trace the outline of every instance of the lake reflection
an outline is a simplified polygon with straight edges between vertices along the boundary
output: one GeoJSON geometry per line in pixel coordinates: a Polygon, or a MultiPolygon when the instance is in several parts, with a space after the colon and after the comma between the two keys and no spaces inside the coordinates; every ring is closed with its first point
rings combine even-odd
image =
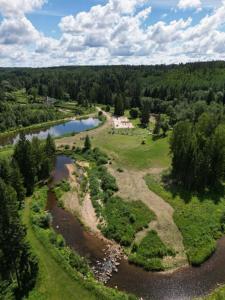
{"type": "MultiPolygon", "coordinates": [[[[34,137],[37,137],[41,139],[46,139],[49,133],[52,137],[59,137],[68,134],[76,133],[88,130],[93,128],[99,125],[100,124],[100,120],[93,118],[87,118],[89,119],[81,120],[73,120],[60,124],[48,127],[48,128],[40,130],[27,130],[29,131],[24,130],[26,135],[26,139],[30,140],[34,137]]],[[[16,134],[6,137],[0,139],[0,146],[6,146],[4,145],[14,144],[18,142],[20,134],[16,133],[16,134]]]]}

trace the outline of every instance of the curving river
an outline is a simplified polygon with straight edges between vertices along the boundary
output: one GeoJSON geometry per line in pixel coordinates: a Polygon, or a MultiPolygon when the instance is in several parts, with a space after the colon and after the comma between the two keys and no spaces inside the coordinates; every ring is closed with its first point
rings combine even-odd
{"type": "MultiPolygon", "coordinates": [[[[122,260],[119,269],[118,273],[114,273],[108,285],[113,287],[117,286],[118,289],[132,293],[149,300],[184,300],[206,295],[216,288],[218,284],[225,284],[225,236],[218,241],[217,250],[211,258],[200,267],[186,267],[172,273],[165,274],[161,273],[147,272],[136,266],[129,264],[126,260],[122,260]]],[[[81,255],[87,257],[90,261],[92,265],[96,263],[96,260],[101,260],[104,255],[102,249],[106,246],[104,242],[93,235],[85,231],[76,218],[70,213],[58,207],[53,193],[49,192],[48,203],[48,210],[52,213],[53,219],[53,226],[55,230],[63,235],[67,244],[77,251],[81,255]]],[[[55,169],[53,173],[53,183],[58,181],[68,176],[67,170],[65,164],[72,163],[71,159],[65,156],[58,156],[56,162],[55,169]]]]}
{"type": "MultiPolygon", "coordinates": [[[[87,118],[89,119],[77,120],[73,120],[65,122],[64,123],[46,127],[45,129],[28,129],[27,131],[25,127],[24,131],[27,139],[30,140],[34,137],[38,137],[40,139],[46,139],[49,133],[52,137],[59,137],[68,134],[76,133],[88,130],[96,127],[100,124],[100,120],[95,118],[87,118]]],[[[12,133],[14,134],[10,134],[5,137],[0,138],[0,146],[5,146],[10,144],[14,144],[18,142],[20,134],[18,133],[12,133]]]]}

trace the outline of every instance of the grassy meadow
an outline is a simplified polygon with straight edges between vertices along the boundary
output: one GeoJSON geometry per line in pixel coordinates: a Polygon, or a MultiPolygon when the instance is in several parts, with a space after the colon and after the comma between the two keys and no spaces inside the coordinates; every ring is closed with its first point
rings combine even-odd
{"type": "Polygon", "coordinates": [[[140,128],[139,123],[139,119],[132,120],[135,127],[134,129],[121,129],[113,130],[109,128],[103,132],[101,132],[101,135],[93,135],[93,144],[99,147],[103,150],[107,152],[115,161],[119,166],[124,167],[131,168],[139,170],[149,168],[165,168],[169,167],[171,161],[169,153],[169,133],[167,137],[154,140],[148,129],[140,128]]]}
{"type": "Polygon", "coordinates": [[[194,265],[199,265],[207,259],[216,250],[216,241],[222,234],[224,223],[223,225],[222,219],[225,214],[225,200],[222,195],[214,193],[215,194],[192,195],[178,190],[166,189],[163,185],[160,179],[157,176],[149,175],[146,178],[146,183],[151,190],[160,196],[174,208],[174,220],[182,234],[185,248],[190,263],[194,265]]]}

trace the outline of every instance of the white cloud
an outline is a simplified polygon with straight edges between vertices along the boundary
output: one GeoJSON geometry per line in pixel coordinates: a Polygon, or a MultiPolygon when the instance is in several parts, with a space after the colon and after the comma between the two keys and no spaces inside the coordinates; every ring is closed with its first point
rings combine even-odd
{"type": "Polygon", "coordinates": [[[9,16],[27,13],[28,12],[30,12],[38,8],[42,7],[42,5],[47,1],[45,0],[0,0],[0,13],[4,15],[9,16]]]}
{"type": "MultiPolygon", "coordinates": [[[[225,34],[221,29],[225,21],[225,1],[210,14],[205,16],[196,24],[192,25],[192,18],[174,20],[170,22],[159,21],[150,25],[145,21],[155,13],[150,6],[152,1],[144,0],[110,0],[105,4],[93,6],[90,10],[61,18],[59,26],[61,30],[61,37],[57,39],[47,37],[36,29],[26,17],[26,13],[41,7],[45,0],[0,0],[0,10],[4,17],[0,25],[0,55],[1,65],[14,66],[24,65],[39,66],[78,64],[84,65],[89,64],[143,64],[174,63],[200,60],[225,59],[225,34]]],[[[201,1],[191,1],[183,0],[183,9],[190,7],[198,9],[201,1]]]]}
{"type": "Polygon", "coordinates": [[[180,0],[178,4],[178,8],[181,9],[187,9],[192,8],[200,10],[202,6],[201,0],[180,0]]]}

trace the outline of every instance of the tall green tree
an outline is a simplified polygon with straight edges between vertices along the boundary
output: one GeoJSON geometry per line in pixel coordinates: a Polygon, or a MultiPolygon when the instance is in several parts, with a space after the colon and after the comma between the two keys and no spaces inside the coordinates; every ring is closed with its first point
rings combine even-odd
{"type": "Polygon", "coordinates": [[[120,94],[116,96],[115,101],[115,105],[114,114],[117,116],[123,116],[124,114],[124,110],[125,110],[123,97],[120,94]]]}
{"type": "Polygon", "coordinates": [[[149,105],[147,101],[145,101],[142,106],[141,113],[141,123],[143,127],[147,127],[147,126],[149,122],[150,112],[149,105]]]}
{"type": "Polygon", "coordinates": [[[35,167],[33,162],[33,158],[32,147],[30,141],[26,140],[25,135],[22,133],[20,136],[19,142],[16,144],[14,154],[13,156],[19,167],[19,168],[24,180],[24,184],[28,195],[31,195],[33,191],[35,182],[35,175],[36,177],[35,167]]]}
{"type": "Polygon", "coordinates": [[[50,134],[48,134],[46,141],[45,148],[45,152],[48,158],[54,158],[56,152],[56,148],[54,140],[50,134]]]}
{"type": "Polygon", "coordinates": [[[4,281],[8,281],[11,285],[15,280],[16,284],[16,288],[15,293],[18,299],[25,294],[34,284],[38,266],[37,267],[37,262],[31,254],[28,246],[25,241],[25,236],[26,232],[21,223],[18,211],[18,204],[15,190],[1,179],[0,180],[0,194],[1,196],[0,207],[0,262],[1,266],[0,271],[0,278],[4,281]]]}
{"type": "Polygon", "coordinates": [[[84,142],[84,150],[86,151],[91,149],[91,142],[89,136],[87,135],[84,142]]]}

